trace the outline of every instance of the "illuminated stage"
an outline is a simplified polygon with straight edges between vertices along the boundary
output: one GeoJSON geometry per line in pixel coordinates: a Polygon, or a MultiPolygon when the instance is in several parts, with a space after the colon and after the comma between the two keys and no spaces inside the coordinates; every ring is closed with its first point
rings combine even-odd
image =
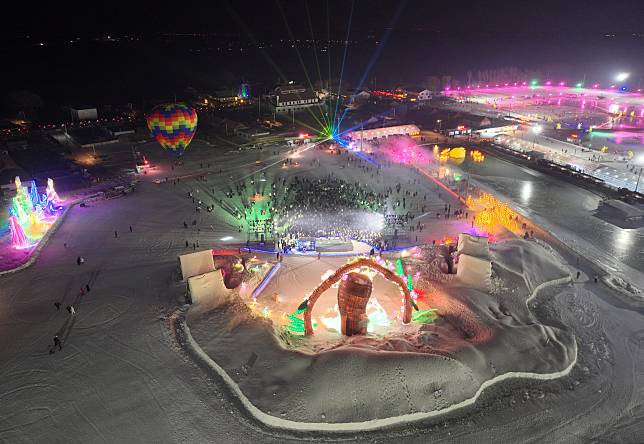
{"type": "Polygon", "coordinates": [[[321,238],[305,238],[299,239],[296,243],[296,247],[290,250],[289,253],[303,255],[317,255],[319,253],[324,256],[341,255],[351,255],[368,254],[372,246],[364,242],[336,237],[323,237],[321,238]]]}

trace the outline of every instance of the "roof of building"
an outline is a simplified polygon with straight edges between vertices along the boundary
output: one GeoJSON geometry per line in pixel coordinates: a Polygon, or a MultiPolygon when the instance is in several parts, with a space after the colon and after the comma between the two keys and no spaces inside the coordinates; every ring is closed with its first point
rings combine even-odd
{"type": "Polygon", "coordinates": [[[277,94],[277,97],[279,97],[281,102],[293,100],[319,99],[318,95],[314,92],[309,90],[304,92],[299,93],[277,94]]]}
{"type": "Polygon", "coordinates": [[[416,125],[411,124],[407,125],[403,125],[384,127],[376,128],[372,129],[358,130],[348,133],[346,137],[350,139],[356,138],[360,139],[361,138],[384,137],[391,135],[404,134],[417,134],[421,131],[416,125]]]}
{"type": "Polygon", "coordinates": [[[275,93],[278,94],[292,94],[305,92],[309,89],[299,84],[286,84],[284,85],[278,85],[275,89],[275,93]]]}
{"type": "Polygon", "coordinates": [[[86,105],[72,105],[71,104],[70,109],[77,111],[88,110],[96,110],[97,108],[96,106],[86,105]]]}

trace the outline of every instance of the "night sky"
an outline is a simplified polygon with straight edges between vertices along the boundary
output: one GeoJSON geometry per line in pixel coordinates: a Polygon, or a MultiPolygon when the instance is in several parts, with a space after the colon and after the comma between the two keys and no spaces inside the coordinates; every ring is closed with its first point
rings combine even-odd
{"type": "Polygon", "coordinates": [[[51,2],[37,9],[30,2],[17,2],[12,5],[19,8],[10,21],[5,22],[1,31],[5,37],[29,34],[39,38],[80,36],[115,33],[199,32],[246,35],[240,27],[245,26],[260,38],[288,35],[281,10],[298,36],[304,37],[310,35],[307,20],[307,6],[314,26],[319,33],[326,33],[327,17],[333,34],[344,35],[352,4],[355,3],[352,30],[359,35],[368,32],[380,32],[392,24],[397,32],[424,30],[476,38],[482,35],[505,36],[546,36],[554,34],[566,37],[598,33],[644,33],[644,3],[632,0],[600,1],[595,0],[537,1],[478,1],[436,2],[417,0],[384,0],[379,1],[363,0],[313,0],[215,1],[207,2],[183,1],[171,3],[159,2],[139,3],[114,0],[109,2],[51,2]],[[392,18],[399,12],[399,18],[392,23],[392,18]]]}
{"type": "Polygon", "coordinates": [[[115,0],[108,2],[52,2],[38,9],[28,2],[15,3],[16,11],[0,30],[0,48],[5,58],[15,61],[1,90],[24,88],[59,99],[64,94],[80,99],[100,100],[120,94],[122,99],[164,94],[185,87],[212,88],[244,79],[265,85],[273,84],[281,77],[303,81],[306,76],[319,78],[313,56],[327,57],[321,64],[324,76],[339,77],[344,47],[337,45],[325,55],[307,48],[300,51],[304,66],[299,62],[298,53],[286,46],[249,50],[249,45],[296,39],[351,40],[346,59],[344,77],[354,84],[374,82],[383,85],[420,82],[429,75],[449,75],[464,78],[467,72],[512,66],[574,81],[585,76],[590,80],[604,83],[616,71],[631,71],[636,78],[644,73],[644,1],[472,1],[440,2],[413,0],[246,1],[176,2],[174,7],[164,1],[142,4],[115,0]],[[136,44],[99,45],[92,39],[108,36],[132,35],[138,39],[136,44]],[[199,34],[199,37],[174,37],[167,41],[159,38],[165,34],[199,34]],[[118,91],[108,90],[114,82],[123,85],[118,91]]]}

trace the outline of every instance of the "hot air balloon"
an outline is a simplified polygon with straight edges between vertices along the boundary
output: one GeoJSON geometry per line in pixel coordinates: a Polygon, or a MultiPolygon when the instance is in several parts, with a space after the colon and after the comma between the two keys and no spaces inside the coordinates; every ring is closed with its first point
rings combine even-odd
{"type": "Polygon", "coordinates": [[[185,104],[177,103],[158,105],[147,118],[147,124],[150,131],[157,141],[164,149],[178,157],[182,155],[187,148],[194,136],[196,129],[198,118],[195,110],[185,104]]]}

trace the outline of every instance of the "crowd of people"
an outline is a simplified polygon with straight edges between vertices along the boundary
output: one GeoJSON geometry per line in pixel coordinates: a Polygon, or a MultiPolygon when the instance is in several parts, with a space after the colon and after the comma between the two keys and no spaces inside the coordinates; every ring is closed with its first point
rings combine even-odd
{"type": "MultiPolygon", "coordinates": [[[[231,180],[223,189],[205,184],[190,189],[187,195],[194,203],[197,220],[202,209],[212,213],[217,207],[229,214],[239,233],[247,234],[247,241],[281,240],[288,239],[291,244],[298,238],[313,237],[339,237],[366,241],[373,245],[384,244],[385,239],[418,238],[424,227],[416,220],[417,216],[440,210],[436,207],[437,202],[429,195],[436,191],[440,200],[440,191],[427,185],[426,180],[414,168],[392,171],[393,175],[385,174],[385,170],[399,168],[400,159],[392,159],[388,152],[377,152],[369,156],[338,155],[334,171],[322,175],[317,170],[321,167],[319,154],[307,160],[308,168],[300,174],[291,174],[302,167],[302,159],[295,166],[290,157],[278,171],[261,170],[236,181],[231,180]]],[[[198,177],[197,181],[206,182],[205,177],[198,177]]],[[[337,153],[348,154],[343,149],[337,153]]]]}

